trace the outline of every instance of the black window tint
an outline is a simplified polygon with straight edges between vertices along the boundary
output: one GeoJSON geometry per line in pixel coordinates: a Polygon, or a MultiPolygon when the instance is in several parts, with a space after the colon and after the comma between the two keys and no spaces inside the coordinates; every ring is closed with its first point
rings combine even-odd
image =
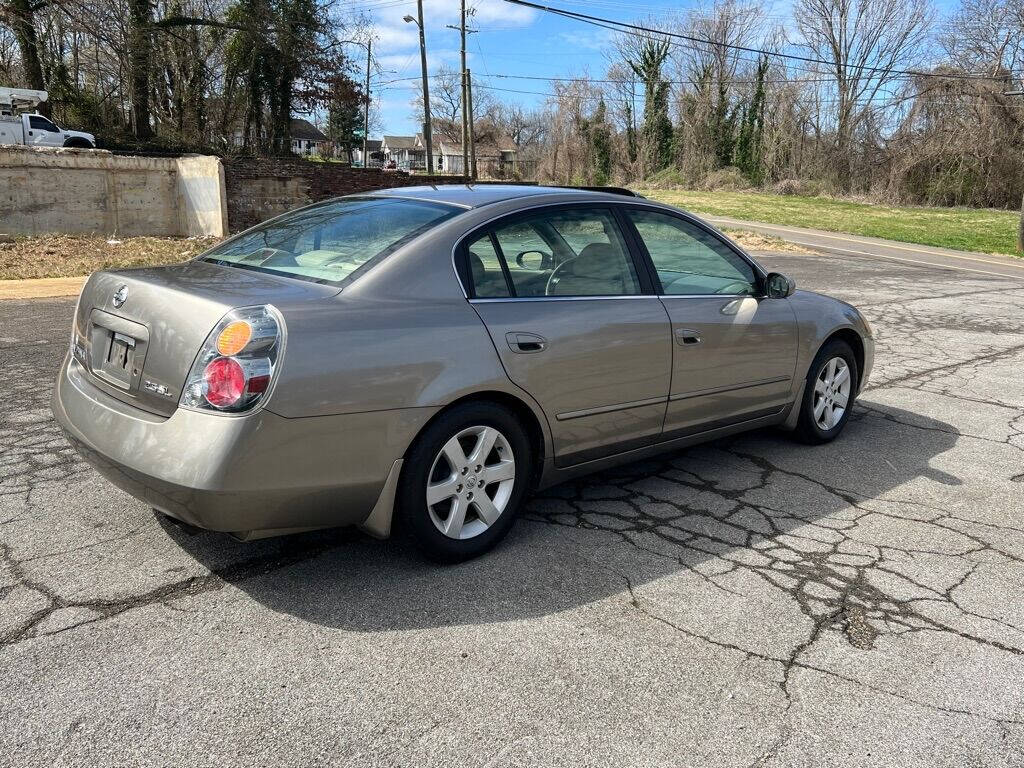
{"type": "Polygon", "coordinates": [[[504,259],[517,297],[634,295],[641,292],[633,262],[612,213],[605,209],[562,209],[532,216],[496,228],[494,234],[500,253],[504,259]]]}
{"type": "Polygon", "coordinates": [[[662,286],[662,292],[667,295],[739,294],[754,295],[757,291],[756,275],[751,265],[715,236],[698,226],[671,215],[650,211],[631,209],[627,212],[636,227],[650,255],[662,286]]]}

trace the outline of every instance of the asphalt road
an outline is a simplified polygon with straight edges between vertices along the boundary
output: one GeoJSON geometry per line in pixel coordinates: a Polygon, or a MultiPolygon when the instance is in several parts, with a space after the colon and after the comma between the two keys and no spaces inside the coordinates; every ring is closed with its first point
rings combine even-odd
{"type": "Polygon", "coordinates": [[[819,230],[740,220],[717,216],[701,216],[718,227],[743,229],[777,237],[808,248],[844,256],[872,256],[877,259],[921,266],[930,266],[981,275],[1008,277],[1024,281],[1024,259],[1004,255],[977,253],[819,230]]]}
{"type": "Polygon", "coordinates": [[[1023,765],[1024,750],[1024,280],[860,256],[765,256],[803,285],[857,302],[875,325],[880,344],[873,380],[840,441],[810,449],[769,430],[701,446],[553,489],[535,500],[504,545],[487,557],[454,568],[433,567],[402,542],[378,542],[350,530],[242,544],[222,535],[189,532],[160,519],[76,460],[47,410],[51,380],[66,346],[72,300],[0,301],[0,763],[15,765],[227,765],[482,766],[1023,765]]]}

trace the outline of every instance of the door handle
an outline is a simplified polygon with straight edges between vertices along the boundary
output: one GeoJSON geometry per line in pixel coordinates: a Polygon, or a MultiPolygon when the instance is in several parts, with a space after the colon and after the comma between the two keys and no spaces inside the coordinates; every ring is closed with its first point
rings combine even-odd
{"type": "Polygon", "coordinates": [[[686,346],[687,345],[693,345],[702,343],[702,339],[698,331],[693,329],[687,329],[683,328],[675,330],[675,338],[678,344],[686,346]]]}
{"type": "Polygon", "coordinates": [[[510,349],[516,353],[533,353],[543,351],[547,346],[547,340],[543,337],[536,334],[525,332],[508,332],[506,335],[506,340],[510,349]]]}

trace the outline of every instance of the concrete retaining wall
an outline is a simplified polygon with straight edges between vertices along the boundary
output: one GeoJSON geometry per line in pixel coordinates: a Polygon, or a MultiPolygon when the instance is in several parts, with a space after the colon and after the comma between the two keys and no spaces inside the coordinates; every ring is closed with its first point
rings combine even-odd
{"type": "Polygon", "coordinates": [[[205,235],[224,236],[228,230],[224,169],[219,157],[195,155],[176,158],[178,223],[180,234],[187,236],[205,235]]]}
{"type": "Polygon", "coordinates": [[[102,151],[18,147],[0,147],[0,232],[15,234],[42,234],[46,233],[177,236],[208,235],[222,236],[227,230],[223,172],[218,158],[201,156],[166,158],[115,155],[102,151]]]}
{"type": "Polygon", "coordinates": [[[335,163],[319,163],[296,157],[245,157],[221,158],[197,155],[174,158],[116,156],[104,151],[0,146],[0,233],[33,235],[48,233],[169,236],[224,235],[242,230],[299,206],[337,196],[399,186],[463,183],[464,176],[416,176],[373,169],[355,169],[335,163]]]}

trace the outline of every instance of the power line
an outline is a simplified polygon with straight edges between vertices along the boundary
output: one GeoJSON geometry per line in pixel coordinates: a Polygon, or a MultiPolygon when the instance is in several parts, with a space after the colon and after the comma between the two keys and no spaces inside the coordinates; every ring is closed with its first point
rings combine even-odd
{"type": "MultiPolygon", "coordinates": [[[[516,75],[501,73],[489,73],[489,77],[500,79],[523,79],[533,81],[546,81],[560,83],[603,84],[616,84],[621,81],[583,77],[555,77],[516,75]]],[[[478,83],[476,87],[511,93],[557,98],[560,94],[547,91],[523,90],[478,83]]],[[[987,100],[996,106],[1004,106],[1008,108],[1020,108],[1024,105],[1005,104],[995,100],[996,93],[961,93],[954,98],[987,100]]],[[[880,94],[901,101],[917,98],[923,98],[936,87],[932,86],[928,91],[917,91],[903,95],[890,91],[880,94]]],[[[832,82],[830,79],[765,80],[765,83],[801,85],[808,83],[817,83],[832,82]]],[[[421,80],[419,76],[396,78],[374,83],[375,86],[385,86],[421,80]]],[[[584,97],[594,99],[603,99],[610,102],[632,102],[632,100],[601,94],[584,97]]],[[[663,81],[669,84],[682,85],[700,85],[699,81],[684,80],[680,81],[663,81]]],[[[732,80],[729,84],[755,84],[757,80],[732,80]]],[[[816,99],[817,103],[822,104],[839,103],[834,99],[816,99]]],[[[432,74],[430,79],[439,79],[446,76],[441,74],[432,74]]],[[[856,103],[875,104],[875,99],[856,103]]],[[[390,90],[403,90],[399,87],[390,90]]]]}
{"type": "MultiPolygon", "coordinates": [[[[658,36],[654,39],[674,38],[690,42],[765,56],[772,56],[805,63],[823,65],[832,67],[837,64],[827,60],[723,42],[681,33],[658,30],[643,26],[531,2],[527,0],[504,0],[504,2],[534,9],[619,32],[644,37],[643,33],[658,36]]],[[[1002,81],[1005,77],[975,73],[939,74],[913,70],[900,70],[891,68],[849,64],[846,68],[879,75],[900,75],[906,77],[942,77],[948,79],[981,79],[1002,81]]]]}

